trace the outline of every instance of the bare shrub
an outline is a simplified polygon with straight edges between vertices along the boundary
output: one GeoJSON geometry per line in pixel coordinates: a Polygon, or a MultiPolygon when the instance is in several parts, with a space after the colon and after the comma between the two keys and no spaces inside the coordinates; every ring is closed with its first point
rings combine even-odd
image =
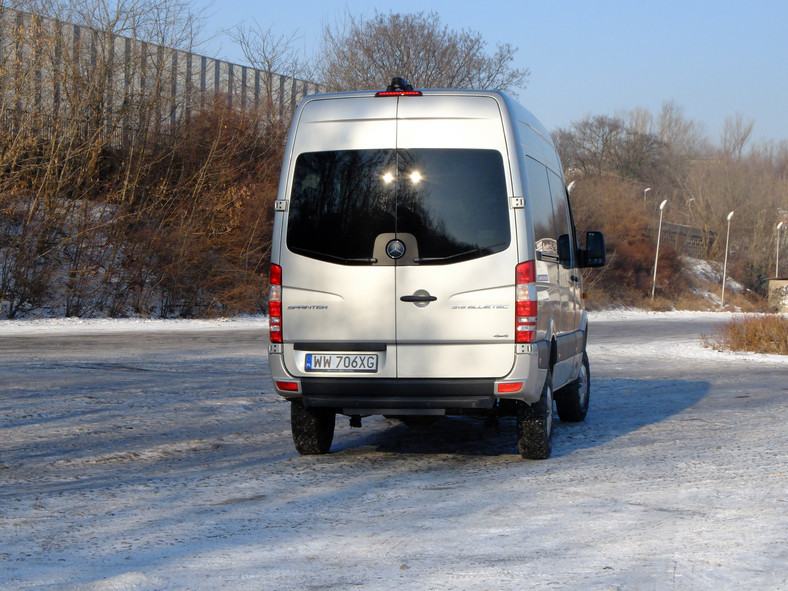
{"type": "Polygon", "coordinates": [[[76,3],[36,2],[34,8],[48,19],[28,13],[0,12],[0,193],[0,315],[11,317],[35,313],[81,316],[133,314],[171,316],[209,315],[263,311],[271,217],[287,129],[269,84],[251,108],[231,109],[231,97],[199,98],[180,111],[175,91],[168,92],[176,62],[163,48],[187,45],[194,21],[185,2],[158,0],[109,6],[102,0],[81,0],[76,3]]]}
{"type": "Polygon", "coordinates": [[[242,312],[253,313],[264,308],[264,281],[270,249],[270,225],[286,129],[284,123],[271,124],[261,130],[259,119],[232,109],[226,100],[218,98],[208,108],[194,116],[189,126],[184,127],[172,152],[152,168],[144,204],[136,211],[136,232],[129,237],[146,256],[152,267],[147,281],[154,284],[161,296],[161,316],[200,316],[242,312]]]}
{"type": "MultiPolygon", "coordinates": [[[[643,208],[639,189],[630,183],[614,177],[588,176],[578,181],[572,195],[575,219],[579,229],[592,228],[600,230],[605,234],[609,263],[603,268],[584,271],[584,284],[595,300],[631,306],[642,306],[644,300],[651,292],[656,246],[656,223],[643,208]]],[[[656,290],[660,296],[674,297],[688,288],[681,272],[682,267],[680,258],[672,247],[663,243],[660,248],[656,290]]]]}
{"type": "Polygon", "coordinates": [[[713,335],[703,335],[703,341],[706,346],[721,350],[788,355],[788,317],[776,315],[757,315],[753,316],[736,316],[729,322],[716,326],[713,335]]]}

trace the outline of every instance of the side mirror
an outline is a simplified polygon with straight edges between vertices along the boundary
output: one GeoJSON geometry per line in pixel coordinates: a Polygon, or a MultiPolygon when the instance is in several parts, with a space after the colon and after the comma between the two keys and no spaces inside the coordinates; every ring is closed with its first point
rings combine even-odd
{"type": "Polygon", "coordinates": [[[600,267],[605,265],[606,259],[605,241],[602,233],[595,231],[588,231],[586,237],[586,249],[581,252],[581,266],[589,268],[594,267],[600,267]]]}

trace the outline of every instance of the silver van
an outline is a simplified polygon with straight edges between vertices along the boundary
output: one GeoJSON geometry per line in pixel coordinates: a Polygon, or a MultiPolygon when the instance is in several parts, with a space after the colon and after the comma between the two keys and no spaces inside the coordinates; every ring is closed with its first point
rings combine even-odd
{"type": "Polygon", "coordinates": [[[587,232],[585,249],[579,249],[560,161],[547,131],[530,113],[502,92],[466,90],[416,90],[396,77],[387,90],[313,95],[302,100],[295,113],[286,148],[275,212],[271,263],[269,363],[276,391],[290,401],[293,439],[300,454],[327,453],[332,443],[336,413],[349,416],[354,427],[367,415],[386,415],[414,425],[445,415],[516,416],[518,450],[524,458],[542,459],[550,456],[554,401],[561,421],[583,421],[589,402],[589,370],[586,352],[587,323],[579,268],[605,264],[604,238],[597,232],[587,232]]]}

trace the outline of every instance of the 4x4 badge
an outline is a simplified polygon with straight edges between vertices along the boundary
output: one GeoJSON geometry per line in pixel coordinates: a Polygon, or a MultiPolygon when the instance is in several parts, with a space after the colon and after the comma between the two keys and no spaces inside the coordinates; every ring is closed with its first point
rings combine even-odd
{"type": "Polygon", "coordinates": [[[400,259],[405,253],[406,248],[403,242],[397,239],[392,239],[386,246],[386,252],[388,256],[392,259],[400,259]]]}

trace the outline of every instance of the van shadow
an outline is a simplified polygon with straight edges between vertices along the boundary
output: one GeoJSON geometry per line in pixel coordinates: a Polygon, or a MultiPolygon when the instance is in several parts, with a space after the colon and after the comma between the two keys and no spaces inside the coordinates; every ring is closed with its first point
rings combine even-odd
{"type": "MultiPolygon", "coordinates": [[[[661,422],[693,406],[707,395],[710,385],[705,381],[669,380],[605,379],[592,381],[591,405],[585,421],[581,423],[566,423],[557,418],[554,425],[552,457],[560,457],[582,449],[597,447],[647,426],[661,422]]],[[[377,427],[374,433],[351,431],[346,435],[338,432],[332,453],[350,452],[357,447],[371,447],[380,452],[389,453],[415,454],[498,455],[517,454],[515,420],[511,417],[503,417],[491,423],[480,417],[444,417],[428,427],[410,428],[395,419],[370,418],[364,419],[377,427]]]]}

